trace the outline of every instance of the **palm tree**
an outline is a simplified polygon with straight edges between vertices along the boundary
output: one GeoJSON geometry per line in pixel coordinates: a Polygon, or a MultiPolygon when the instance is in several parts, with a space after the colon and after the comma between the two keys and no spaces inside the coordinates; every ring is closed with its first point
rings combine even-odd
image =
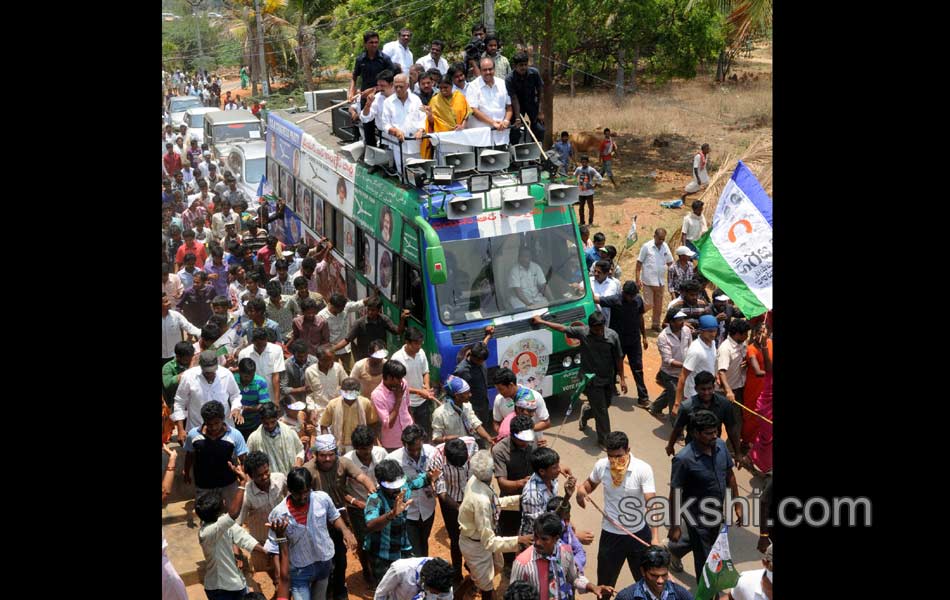
{"type": "MultiPolygon", "coordinates": [[[[297,41],[292,24],[281,16],[287,8],[288,0],[260,0],[261,10],[265,59],[269,68],[287,75],[295,71],[297,41]]],[[[256,16],[254,10],[254,0],[224,0],[227,22],[226,29],[229,36],[241,42],[243,49],[244,62],[249,65],[252,83],[252,96],[257,96],[257,82],[261,78],[257,35],[256,16]]]]}
{"type": "Polygon", "coordinates": [[[772,24],[772,0],[689,0],[686,10],[690,10],[698,1],[712,7],[725,17],[727,26],[725,47],[721,50],[717,68],[716,81],[723,81],[735,57],[743,48],[745,44],[753,35],[764,32],[770,29],[772,24]]]}

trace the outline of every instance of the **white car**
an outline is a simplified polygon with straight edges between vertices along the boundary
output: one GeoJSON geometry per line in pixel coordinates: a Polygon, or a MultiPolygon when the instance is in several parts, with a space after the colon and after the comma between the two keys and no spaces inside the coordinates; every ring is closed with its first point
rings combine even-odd
{"type": "Polygon", "coordinates": [[[246,142],[236,142],[230,146],[228,153],[219,169],[224,168],[234,174],[237,179],[239,188],[244,190],[252,200],[258,198],[257,190],[261,179],[265,173],[266,167],[266,142],[261,140],[246,142]]]}
{"type": "Polygon", "coordinates": [[[166,111],[170,116],[170,122],[176,130],[178,129],[183,122],[184,113],[189,109],[203,107],[202,100],[196,96],[172,96],[168,101],[166,107],[166,111]]]}
{"type": "Polygon", "coordinates": [[[188,132],[189,140],[186,146],[190,143],[190,139],[197,139],[199,145],[203,142],[204,132],[204,114],[220,110],[214,107],[197,107],[188,109],[184,114],[183,119],[184,124],[188,126],[188,132]]]}

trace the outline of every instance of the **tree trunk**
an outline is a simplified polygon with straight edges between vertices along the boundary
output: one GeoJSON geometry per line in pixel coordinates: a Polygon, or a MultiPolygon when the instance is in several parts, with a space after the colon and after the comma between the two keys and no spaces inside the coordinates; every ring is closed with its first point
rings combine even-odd
{"type": "Polygon", "coordinates": [[[298,29],[298,47],[300,51],[299,60],[302,73],[301,83],[304,91],[312,91],[312,78],[310,60],[310,49],[308,41],[308,35],[304,27],[305,23],[304,12],[301,8],[301,12],[298,29]]]}
{"type": "Polygon", "coordinates": [[[543,105],[542,109],[545,119],[545,132],[543,144],[546,149],[553,145],[552,136],[555,125],[554,112],[553,63],[550,59],[553,53],[552,42],[554,36],[552,24],[552,10],[553,0],[546,0],[545,5],[545,34],[543,39],[541,52],[543,62],[539,63],[544,66],[541,70],[544,89],[543,105]]]}
{"type": "Polygon", "coordinates": [[[251,90],[253,98],[258,98],[259,61],[257,60],[256,53],[252,49],[256,49],[256,29],[252,27],[247,27],[247,34],[245,58],[246,64],[250,67],[249,74],[251,81],[251,90]]]}
{"type": "Polygon", "coordinates": [[[638,44],[634,49],[633,65],[631,73],[630,86],[632,93],[636,93],[637,89],[637,81],[636,81],[640,51],[638,44]]]}
{"type": "Polygon", "coordinates": [[[618,106],[623,103],[624,95],[624,85],[625,81],[623,64],[625,53],[625,49],[621,44],[617,54],[617,67],[615,97],[615,101],[618,106]]]}
{"type": "Polygon", "coordinates": [[[728,69],[726,61],[726,52],[724,48],[720,53],[717,65],[716,81],[719,82],[725,81],[724,80],[728,69]]]}
{"type": "Polygon", "coordinates": [[[572,67],[570,70],[570,97],[573,98],[575,97],[575,71],[572,67]]]}

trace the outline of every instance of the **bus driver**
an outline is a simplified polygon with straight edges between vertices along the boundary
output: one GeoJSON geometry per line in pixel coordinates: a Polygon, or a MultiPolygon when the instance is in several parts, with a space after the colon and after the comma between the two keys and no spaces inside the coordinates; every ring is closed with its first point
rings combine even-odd
{"type": "Polygon", "coordinates": [[[547,284],[546,278],[540,266],[531,260],[531,248],[520,246],[518,254],[518,262],[513,266],[509,276],[509,286],[513,294],[509,299],[512,308],[525,308],[544,303],[548,299],[547,284]]]}

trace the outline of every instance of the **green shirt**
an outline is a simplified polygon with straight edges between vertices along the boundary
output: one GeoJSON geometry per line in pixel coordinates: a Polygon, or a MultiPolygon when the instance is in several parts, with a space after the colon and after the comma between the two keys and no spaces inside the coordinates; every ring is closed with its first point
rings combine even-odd
{"type": "Polygon", "coordinates": [[[188,368],[179,366],[176,359],[173,358],[163,366],[162,372],[163,396],[166,402],[170,405],[173,401],[176,394],[179,383],[178,376],[188,368]]]}

